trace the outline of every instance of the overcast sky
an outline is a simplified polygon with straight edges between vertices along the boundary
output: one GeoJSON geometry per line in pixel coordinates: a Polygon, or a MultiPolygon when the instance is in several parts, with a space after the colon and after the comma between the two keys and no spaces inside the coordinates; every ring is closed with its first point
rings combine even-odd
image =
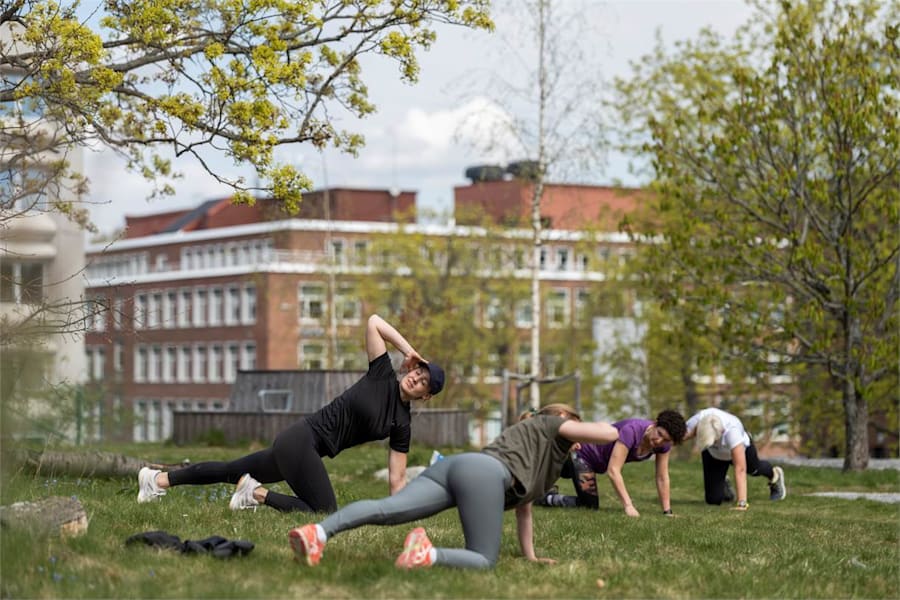
{"type": "MultiPolygon", "coordinates": [[[[493,14],[497,28],[493,34],[446,26],[438,27],[438,39],[429,52],[420,54],[420,78],[416,85],[400,83],[395,64],[382,59],[363,62],[363,75],[378,112],[360,121],[343,120],[338,126],[363,133],[367,143],[356,158],[329,151],[323,156],[309,147],[280,148],[278,158],[300,165],[314,181],[316,188],[344,186],[417,191],[420,210],[450,213],[453,186],[466,184],[465,167],[497,160],[475,149],[470,138],[477,126],[462,127],[463,121],[475,114],[490,114],[483,109],[492,106],[490,91],[482,94],[470,82],[484,80],[486,73],[507,73],[514,68],[509,63],[509,50],[522,28],[517,16],[501,4],[493,14]]],[[[589,56],[590,69],[603,83],[629,73],[628,63],[651,51],[657,29],[667,44],[693,36],[706,25],[728,36],[753,12],[740,0],[566,0],[583,8],[582,21],[591,31],[582,37],[583,51],[589,56]]],[[[229,193],[189,160],[174,165],[186,177],[175,182],[177,195],[150,203],[145,200],[149,188],[142,178],[125,170],[123,164],[107,152],[87,152],[84,169],[91,182],[90,197],[93,219],[103,233],[123,227],[125,214],[138,215],[195,206],[205,200],[229,193]]],[[[604,167],[591,174],[592,183],[605,184],[620,181],[631,186],[642,183],[627,173],[627,159],[611,156],[604,167]]],[[[234,174],[253,175],[222,161],[218,166],[234,174]]]]}

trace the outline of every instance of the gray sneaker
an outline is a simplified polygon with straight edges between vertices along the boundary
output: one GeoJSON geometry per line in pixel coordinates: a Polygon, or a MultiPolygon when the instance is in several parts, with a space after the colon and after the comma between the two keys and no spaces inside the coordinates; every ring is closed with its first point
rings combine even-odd
{"type": "Polygon", "coordinates": [[[255,508],[260,504],[253,496],[254,490],[261,485],[258,481],[252,478],[248,472],[242,476],[237,483],[236,490],[232,496],[229,505],[232,510],[238,510],[255,508]]]}
{"type": "Polygon", "coordinates": [[[728,477],[725,477],[724,484],[723,501],[727,502],[731,502],[735,500],[736,496],[728,477]]]}
{"type": "Polygon", "coordinates": [[[773,468],[774,473],[772,479],[769,483],[770,495],[770,500],[775,501],[782,500],[786,497],[787,493],[785,482],[783,469],[777,466],[773,468]]]}
{"type": "Polygon", "coordinates": [[[146,467],[140,469],[138,476],[139,486],[139,492],[137,498],[138,503],[146,503],[156,500],[158,497],[166,495],[166,490],[162,489],[156,482],[156,477],[162,471],[146,467]]]}

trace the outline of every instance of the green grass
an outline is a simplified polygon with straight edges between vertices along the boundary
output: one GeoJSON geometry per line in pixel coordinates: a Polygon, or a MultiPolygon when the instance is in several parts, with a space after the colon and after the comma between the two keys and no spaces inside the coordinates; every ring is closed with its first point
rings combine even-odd
{"type": "MultiPolygon", "coordinates": [[[[651,462],[626,466],[626,482],[642,518],[629,520],[620,510],[608,481],[601,481],[601,511],[535,508],[535,545],[539,555],[559,559],[557,566],[532,565],[519,556],[513,511],[507,514],[499,564],[493,571],[477,572],[441,568],[405,573],[392,568],[409,526],[361,528],[330,540],[322,564],[314,570],[293,562],[286,535],[290,527],[311,520],[304,515],[285,515],[269,509],[232,513],[227,506],[232,486],[177,487],[157,504],[137,505],[135,480],[82,480],[6,472],[0,497],[3,504],[55,495],[78,496],[88,511],[91,523],[85,536],[67,540],[39,537],[4,529],[0,543],[0,592],[4,598],[481,598],[784,598],[896,598],[900,581],[900,506],[861,500],[854,501],[804,496],[811,491],[900,491],[896,470],[850,474],[828,469],[786,467],[789,496],[784,502],[769,503],[764,479],[749,479],[751,510],[741,513],[702,503],[702,468],[698,459],[673,462],[671,469],[674,520],[662,516],[656,498],[651,462]],[[123,542],[130,534],[161,529],[185,539],[199,539],[214,535],[253,541],[257,546],[249,556],[227,561],[143,547],[125,547],[123,542]]],[[[386,465],[386,449],[377,444],[344,452],[328,464],[340,503],[384,495],[387,484],[373,480],[374,471],[386,465]]],[[[159,461],[227,459],[243,455],[248,448],[145,446],[115,447],[116,451],[159,461]]],[[[423,521],[433,540],[440,546],[462,546],[463,539],[455,510],[423,521]]],[[[425,464],[432,449],[414,448],[409,464],[425,464]]],[[[570,491],[571,483],[559,482],[563,491],[570,491]]]]}

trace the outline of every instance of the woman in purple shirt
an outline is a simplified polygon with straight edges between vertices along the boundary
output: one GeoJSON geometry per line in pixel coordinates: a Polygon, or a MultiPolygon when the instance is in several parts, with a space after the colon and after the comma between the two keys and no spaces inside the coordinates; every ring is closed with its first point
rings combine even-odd
{"type": "Polygon", "coordinates": [[[577,496],[566,496],[555,493],[548,493],[543,500],[535,503],[547,506],[576,506],[598,509],[599,503],[596,481],[596,473],[607,474],[622,504],[626,515],[637,518],[640,514],[633,504],[622,477],[622,468],[625,463],[643,461],[655,456],[657,490],[664,515],[672,515],[668,469],[669,452],[672,446],[680,443],[687,432],[684,417],[676,411],[664,410],[657,417],[656,422],[646,419],[626,419],[612,424],[619,432],[619,438],[615,443],[601,444],[582,443],[572,456],[573,468],[571,474],[577,496]]]}

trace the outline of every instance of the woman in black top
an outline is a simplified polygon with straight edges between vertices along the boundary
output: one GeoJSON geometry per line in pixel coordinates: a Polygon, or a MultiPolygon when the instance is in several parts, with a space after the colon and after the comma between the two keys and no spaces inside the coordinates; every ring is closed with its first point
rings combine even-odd
{"type": "Polygon", "coordinates": [[[315,414],[300,419],[278,435],[271,447],[230,462],[204,462],[171,472],[163,472],[145,467],[140,470],[138,502],[149,502],[164,494],[170,486],[189,484],[236,483],[237,487],[230,503],[232,509],[250,508],[264,504],[281,511],[333,512],[337,507],[333,489],[321,456],[334,457],[344,449],[366,442],[389,438],[388,468],[391,495],[400,490],[406,483],[407,456],[410,440],[410,401],[426,400],[443,389],[444,373],[440,367],[425,360],[394,327],[377,315],[372,315],[368,320],[366,331],[366,348],[369,361],[369,370],[362,378],[315,414]],[[387,353],[387,341],[404,354],[403,367],[409,371],[398,380],[387,353]],[[291,496],[270,491],[260,485],[285,480],[296,495],[291,496]]]}

